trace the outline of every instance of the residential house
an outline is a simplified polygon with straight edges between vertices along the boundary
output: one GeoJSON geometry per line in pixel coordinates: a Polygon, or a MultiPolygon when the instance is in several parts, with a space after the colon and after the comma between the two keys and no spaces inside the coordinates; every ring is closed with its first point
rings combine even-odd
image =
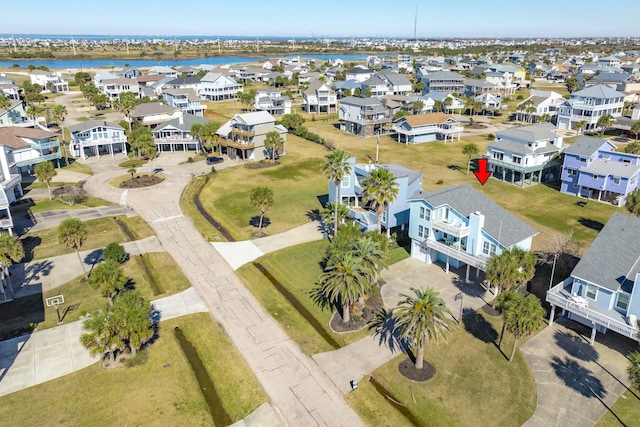
{"type": "Polygon", "coordinates": [[[363,82],[371,77],[376,72],[366,67],[360,66],[356,66],[350,70],[346,72],[345,80],[356,80],[360,82],[363,82]]]}
{"type": "Polygon", "coordinates": [[[407,54],[399,53],[397,56],[397,60],[398,64],[404,63],[407,64],[412,64],[414,59],[413,55],[409,54],[407,54]]]}
{"type": "Polygon", "coordinates": [[[314,80],[309,83],[309,87],[303,92],[302,108],[308,113],[327,114],[335,113],[337,108],[337,97],[335,91],[328,85],[320,80],[314,80]]]}
{"type": "Polygon", "coordinates": [[[522,187],[528,178],[530,184],[557,180],[560,175],[560,164],[556,159],[562,150],[563,137],[557,136],[555,126],[549,123],[506,129],[497,133],[495,142],[488,144],[488,152],[484,157],[488,159],[488,170],[492,172],[493,177],[512,183],[519,183],[522,187]]]}
{"type": "Polygon", "coordinates": [[[69,90],[68,83],[62,78],[62,74],[60,72],[50,71],[32,70],[29,75],[32,84],[37,84],[43,87],[43,90],[54,92],[65,92],[69,90]]]}
{"type": "MultiPolygon", "coordinates": [[[[143,75],[136,77],[136,79],[140,88],[149,86],[155,82],[166,78],[168,77],[162,74],[156,74],[154,75],[143,75]]],[[[171,80],[166,80],[169,81],[173,81],[171,80]]]]}
{"type": "Polygon", "coordinates": [[[202,99],[208,101],[219,101],[237,99],[237,94],[243,90],[243,86],[231,77],[220,73],[209,72],[201,79],[202,87],[202,99]]]}
{"type": "Polygon", "coordinates": [[[266,111],[272,115],[277,115],[290,114],[291,110],[292,102],[290,98],[282,95],[278,90],[261,90],[256,92],[254,104],[256,110],[266,111]]]}
{"type": "Polygon", "coordinates": [[[163,97],[169,106],[179,109],[184,113],[200,117],[203,117],[207,105],[201,105],[200,98],[193,89],[189,88],[181,89],[165,88],[163,92],[163,97]]]}
{"type": "Polygon", "coordinates": [[[19,100],[20,98],[19,87],[15,83],[15,81],[1,74],[0,75],[0,95],[4,96],[11,100],[19,100]]]}
{"type": "Polygon", "coordinates": [[[117,74],[122,78],[126,78],[131,79],[136,78],[142,76],[142,72],[137,68],[133,67],[125,67],[117,74]]]}
{"type": "Polygon", "coordinates": [[[436,101],[440,103],[443,110],[446,114],[456,113],[460,114],[466,107],[464,101],[459,98],[449,94],[437,92],[430,92],[420,97],[424,103],[424,110],[428,111],[432,111],[436,105],[436,101]]]}
{"type": "Polygon", "coordinates": [[[151,81],[145,86],[140,88],[140,97],[147,97],[152,100],[162,98],[164,89],[171,86],[168,86],[171,81],[176,80],[172,77],[163,75],[164,74],[159,74],[155,76],[162,77],[155,81],[151,81]]]}
{"type": "Polygon", "coordinates": [[[191,127],[195,124],[203,125],[209,123],[208,119],[189,114],[185,114],[161,124],[154,128],[152,132],[154,137],[156,147],[158,152],[192,151],[199,152],[202,148],[202,144],[200,140],[191,135],[191,127]]]}
{"type": "Polygon", "coordinates": [[[168,105],[160,102],[152,102],[148,103],[143,103],[136,106],[131,112],[130,117],[131,122],[138,122],[153,129],[155,127],[160,124],[184,114],[180,109],[168,105]]]}
{"type": "Polygon", "coordinates": [[[436,113],[432,113],[404,116],[395,121],[392,130],[396,133],[398,142],[410,144],[442,140],[446,143],[447,140],[454,141],[456,138],[459,142],[461,133],[464,130],[459,121],[452,116],[440,112],[436,113]]]}
{"type": "Polygon", "coordinates": [[[598,66],[612,68],[619,68],[621,65],[621,61],[619,57],[609,56],[608,57],[604,57],[598,58],[597,63],[598,66]]]}
{"type": "Polygon", "coordinates": [[[190,66],[181,66],[176,68],[176,71],[179,76],[186,77],[194,76],[198,73],[198,69],[195,68],[190,66]]]}
{"type": "Polygon", "coordinates": [[[61,158],[59,138],[59,134],[42,129],[25,127],[12,126],[8,127],[0,128],[0,145],[4,145],[12,148],[12,157],[15,167],[15,171],[20,174],[31,175],[35,164],[46,161],[55,161],[59,167],[59,159],[61,158]]]}
{"type": "Polygon", "coordinates": [[[602,73],[588,80],[585,84],[587,87],[601,84],[609,87],[619,92],[629,93],[638,92],[640,91],[640,83],[637,78],[637,77],[632,74],[626,73],[602,73]]]}
{"type": "Polygon", "coordinates": [[[421,80],[425,85],[423,92],[425,94],[431,92],[436,92],[458,94],[462,94],[464,91],[464,84],[465,78],[461,75],[457,73],[448,71],[438,71],[436,72],[430,73],[422,77],[421,80]]]}
{"type": "Polygon", "coordinates": [[[389,90],[387,85],[387,81],[383,79],[377,75],[373,75],[368,79],[361,83],[361,90],[362,95],[379,98],[384,96],[388,94],[389,90]]]}
{"type": "Polygon", "coordinates": [[[601,230],[589,248],[573,270],[569,277],[557,284],[547,292],[546,300],[551,304],[549,326],[553,324],[557,308],[562,309],[560,314],[592,328],[589,342],[593,344],[597,332],[604,333],[612,331],[638,341],[638,327],[637,320],[640,315],[640,291],[634,286],[640,284],[640,253],[637,249],[640,238],[640,218],[615,212],[601,230]]]}
{"type": "MultiPolygon", "coordinates": [[[[18,170],[13,153],[14,147],[23,148],[26,143],[22,139],[0,128],[0,183],[1,187],[0,194],[0,230],[6,231],[10,234],[13,234],[13,220],[9,205],[24,195],[21,184],[22,177],[18,170]]],[[[0,290],[5,298],[4,292],[0,284],[0,290]]]]}
{"type": "Polygon", "coordinates": [[[0,128],[5,127],[11,126],[20,125],[28,121],[23,101],[17,100],[12,100],[10,106],[6,109],[0,109],[0,128]]]}
{"type": "Polygon", "coordinates": [[[557,109],[558,122],[558,127],[562,129],[570,129],[574,128],[576,123],[582,121],[586,122],[584,129],[590,130],[598,127],[598,120],[605,114],[611,115],[614,119],[621,116],[624,105],[624,94],[604,85],[596,85],[571,94],[569,99],[560,104],[557,109]]]}
{"type": "Polygon", "coordinates": [[[393,95],[407,95],[412,93],[412,84],[406,76],[395,72],[384,70],[376,74],[377,76],[386,81],[388,89],[388,94],[393,95]]]}
{"type": "MultiPolygon", "coordinates": [[[[250,113],[238,114],[221,126],[216,133],[220,136],[218,142],[223,148],[230,159],[234,159],[238,158],[245,160],[259,161],[270,157],[272,152],[265,147],[266,136],[270,131],[275,131],[279,132],[282,138],[286,141],[287,130],[281,125],[275,125],[276,120],[272,115],[265,111],[259,111],[250,113]]],[[[284,154],[284,144],[280,154],[284,154]]]]}
{"type": "Polygon", "coordinates": [[[413,193],[421,188],[422,182],[422,173],[396,164],[375,164],[371,163],[357,164],[355,156],[348,159],[351,168],[350,173],[345,176],[338,187],[329,179],[329,195],[328,200],[335,201],[337,190],[339,202],[346,204],[349,210],[351,219],[357,223],[365,230],[376,230],[378,221],[377,215],[370,203],[365,201],[365,195],[362,186],[363,180],[370,176],[371,172],[377,168],[386,168],[394,175],[398,188],[398,193],[394,201],[388,205],[382,217],[381,228],[388,231],[399,228],[404,229],[409,223],[409,206],[407,200],[413,193]]]}
{"type": "Polygon", "coordinates": [[[529,97],[517,105],[516,110],[516,115],[520,121],[526,119],[534,122],[541,117],[547,115],[551,118],[556,115],[557,106],[565,102],[565,98],[557,92],[551,91],[544,91],[533,89],[531,89],[529,97]]]}
{"type": "Polygon", "coordinates": [[[484,94],[498,94],[502,93],[499,86],[486,80],[480,79],[466,79],[464,85],[464,95],[468,97],[473,97],[484,94]]]}
{"type": "Polygon", "coordinates": [[[178,72],[172,68],[167,66],[158,65],[150,68],[149,73],[149,75],[164,75],[169,77],[176,78],[178,77],[178,72]]]}
{"type": "Polygon", "coordinates": [[[486,94],[481,94],[474,97],[474,101],[482,103],[482,110],[486,112],[489,111],[494,113],[501,109],[501,104],[502,100],[500,96],[489,93],[484,93],[486,94]]]}
{"type": "Polygon", "coordinates": [[[98,157],[102,154],[109,154],[113,156],[117,153],[127,153],[126,147],[127,139],[123,128],[119,125],[115,123],[104,121],[89,120],[68,127],[71,137],[69,146],[72,157],[85,159],[89,156],[94,155],[98,157]]]}
{"type": "Polygon", "coordinates": [[[391,122],[392,117],[378,98],[362,98],[350,96],[341,99],[338,112],[340,123],[340,130],[351,133],[358,136],[367,137],[383,133],[391,122]]]}
{"type": "Polygon", "coordinates": [[[136,79],[124,78],[117,78],[113,79],[104,79],[100,81],[97,87],[100,92],[108,96],[109,100],[111,101],[119,99],[121,93],[128,92],[133,92],[138,98],[140,90],[136,79]]]}
{"type": "Polygon", "coordinates": [[[466,267],[465,282],[469,282],[470,268],[475,268],[477,278],[481,271],[485,271],[487,262],[492,255],[502,253],[503,250],[518,247],[524,250],[530,250],[533,238],[538,232],[469,185],[460,185],[429,192],[420,189],[409,197],[410,212],[409,233],[411,240],[411,255],[424,263],[443,262],[448,273],[450,265],[456,268],[466,267]]]}
{"type": "Polygon", "coordinates": [[[179,77],[174,79],[167,82],[164,87],[168,88],[177,89],[193,89],[199,98],[202,94],[202,87],[201,78],[197,76],[188,76],[186,77],[179,77]]]}
{"type": "Polygon", "coordinates": [[[627,195],[634,190],[640,187],[640,156],[616,151],[616,146],[611,142],[592,137],[581,136],[569,147],[565,150],[561,181],[561,192],[581,197],[610,202],[618,206],[624,205],[627,195]]]}

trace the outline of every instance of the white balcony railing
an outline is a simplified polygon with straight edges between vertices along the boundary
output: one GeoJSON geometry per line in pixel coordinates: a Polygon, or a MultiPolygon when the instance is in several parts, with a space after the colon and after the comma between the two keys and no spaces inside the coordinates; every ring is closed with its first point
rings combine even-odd
{"type": "Polygon", "coordinates": [[[460,247],[460,245],[452,246],[433,240],[427,239],[421,243],[428,248],[433,249],[450,257],[456,259],[481,270],[486,271],[486,259],[470,254],[460,247]]]}
{"type": "Polygon", "coordinates": [[[469,227],[461,224],[453,224],[446,221],[434,221],[433,226],[434,229],[441,231],[458,238],[462,238],[469,235],[469,227]]]}

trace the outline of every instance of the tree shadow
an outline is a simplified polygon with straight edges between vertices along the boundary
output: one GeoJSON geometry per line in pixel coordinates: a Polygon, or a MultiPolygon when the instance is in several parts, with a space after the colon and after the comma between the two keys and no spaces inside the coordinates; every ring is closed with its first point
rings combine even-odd
{"type": "Polygon", "coordinates": [[[466,313],[463,316],[462,322],[466,331],[467,331],[477,339],[485,343],[495,343],[499,336],[498,332],[493,327],[482,315],[474,311],[475,312],[466,313]]]}
{"type": "Polygon", "coordinates": [[[31,289],[36,285],[40,286],[41,284],[40,280],[41,276],[48,276],[51,272],[53,268],[53,263],[48,260],[43,260],[30,263],[21,263],[10,266],[11,279],[16,293],[16,297],[19,297],[31,294],[38,291],[41,288],[39,287],[34,291],[31,289]]]}
{"type": "MultiPolygon", "coordinates": [[[[256,228],[260,225],[260,217],[261,216],[257,215],[250,219],[249,224],[250,225],[256,228]]],[[[271,222],[269,218],[270,217],[264,216],[262,220],[262,228],[267,228],[271,223],[271,222]]]]}
{"type": "Polygon", "coordinates": [[[22,241],[24,252],[23,262],[29,262],[33,260],[35,248],[39,246],[42,242],[41,237],[37,236],[28,236],[22,239],[22,241]]]}
{"type": "Polygon", "coordinates": [[[373,336],[378,339],[379,345],[385,345],[392,352],[405,352],[415,363],[415,357],[411,351],[409,343],[406,339],[401,337],[399,328],[397,324],[397,320],[393,314],[392,310],[383,309],[377,311],[374,319],[368,329],[375,329],[373,336]]]}
{"type": "Polygon", "coordinates": [[[320,195],[316,196],[316,197],[318,201],[322,207],[326,207],[326,206],[329,201],[329,194],[322,194],[324,195],[320,195]]]}
{"type": "Polygon", "coordinates": [[[588,343],[585,339],[580,336],[558,330],[554,331],[554,338],[558,346],[567,352],[571,356],[577,359],[588,362],[594,362],[599,359],[599,355],[595,348],[588,343]]]}
{"type": "Polygon", "coordinates": [[[606,392],[600,380],[593,375],[592,371],[580,365],[577,361],[567,358],[563,360],[555,355],[552,359],[551,366],[557,375],[564,383],[568,387],[585,397],[595,397],[599,399],[604,398],[606,392]]]}
{"type": "Polygon", "coordinates": [[[103,249],[99,248],[92,251],[86,255],[83,261],[86,264],[91,266],[90,273],[88,274],[90,274],[96,264],[103,260],[103,249]]]}
{"type": "Polygon", "coordinates": [[[601,229],[605,226],[601,222],[582,217],[581,216],[578,220],[579,223],[584,226],[592,229],[598,231],[603,230],[601,229]]]}
{"type": "Polygon", "coordinates": [[[478,298],[487,303],[484,297],[485,297],[486,290],[481,284],[471,281],[467,283],[459,278],[452,278],[451,281],[454,286],[461,292],[466,296],[478,298]]]}

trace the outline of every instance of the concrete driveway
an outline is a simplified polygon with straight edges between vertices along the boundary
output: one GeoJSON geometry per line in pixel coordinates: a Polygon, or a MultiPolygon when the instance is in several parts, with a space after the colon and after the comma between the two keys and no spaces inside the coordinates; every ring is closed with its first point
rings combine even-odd
{"type": "Polygon", "coordinates": [[[524,426],[531,427],[567,426],[578,427],[595,425],[626,389],[628,382],[626,372],[628,364],[627,353],[637,349],[637,343],[612,332],[597,335],[596,341],[593,346],[589,346],[588,339],[591,329],[560,316],[554,324],[539,333],[523,346],[521,350],[528,362],[534,375],[537,387],[537,408],[532,418],[524,426]]]}

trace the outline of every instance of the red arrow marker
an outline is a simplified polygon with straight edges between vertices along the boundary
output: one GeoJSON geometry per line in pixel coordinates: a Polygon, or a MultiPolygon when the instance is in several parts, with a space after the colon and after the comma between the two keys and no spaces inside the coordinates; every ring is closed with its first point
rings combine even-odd
{"type": "Polygon", "coordinates": [[[487,171],[487,159],[482,158],[484,159],[478,159],[478,167],[479,171],[475,171],[473,172],[476,177],[483,186],[491,175],[491,171],[487,171]]]}

